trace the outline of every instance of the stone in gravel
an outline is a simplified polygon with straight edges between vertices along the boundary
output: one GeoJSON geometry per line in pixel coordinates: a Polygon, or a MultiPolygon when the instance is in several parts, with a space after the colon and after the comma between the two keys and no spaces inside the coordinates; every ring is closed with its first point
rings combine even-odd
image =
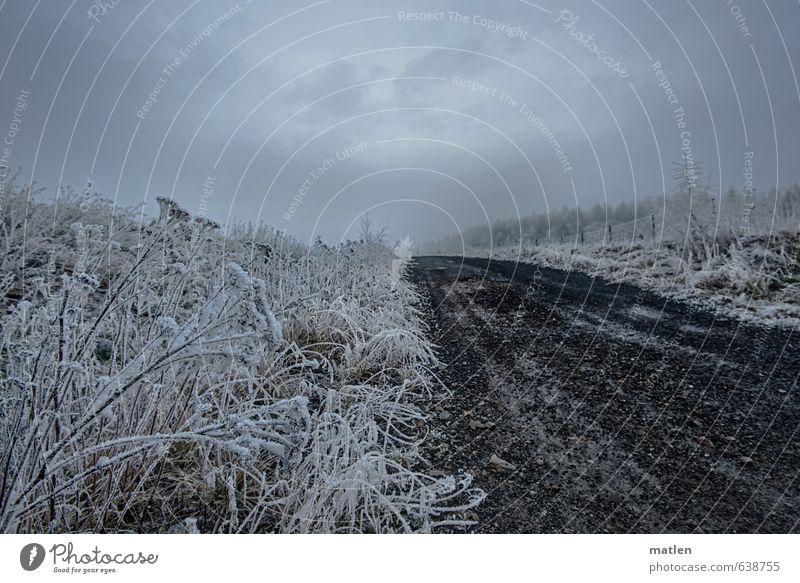
{"type": "Polygon", "coordinates": [[[698,443],[702,446],[706,448],[714,448],[714,445],[712,441],[705,436],[700,436],[698,439],[698,443]]]}
{"type": "Polygon", "coordinates": [[[440,420],[447,421],[451,419],[452,419],[452,414],[447,411],[441,411],[438,416],[440,420]]]}
{"type": "Polygon", "coordinates": [[[751,457],[747,456],[743,456],[739,458],[740,462],[744,465],[751,464],[753,461],[751,457]]]}
{"type": "Polygon", "coordinates": [[[507,470],[508,471],[514,471],[517,469],[516,466],[506,461],[494,454],[490,457],[489,463],[493,469],[497,471],[507,470]]]}
{"type": "Polygon", "coordinates": [[[495,423],[485,423],[481,421],[477,420],[470,420],[469,425],[470,429],[491,429],[495,427],[495,423]]]}

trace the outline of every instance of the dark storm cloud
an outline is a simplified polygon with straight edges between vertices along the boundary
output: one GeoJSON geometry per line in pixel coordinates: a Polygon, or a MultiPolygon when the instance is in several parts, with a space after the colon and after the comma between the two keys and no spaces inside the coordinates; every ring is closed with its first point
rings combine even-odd
{"type": "Polygon", "coordinates": [[[129,205],[146,199],[152,213],[154,196],[167,193],[193,212],[206,203],[209,215],[221,221],[261,219],[308,239],[314,230],[330,241],[355,235],[346,228],[369,208],[375,223],[391,222],[393,234],[421,241],[472,223],[557,207],[629,200],[671,190],[670,170],[686,142],[719,188],[741,187],[745,152],[754,152],[755,186],[761,190],[799,180],[798,115],[800,100],[792,65],[800,61],[795,31],[800,21],[798,5],[780,2],[541,2],[356,2],[158,2],[6,1],[0,11],[0,62],[6,63],[0,86],[0,123],[3,137],[16,126],[4,163],[54,190],[60,184],[81,188],[90,177],[96,189],[129,205]],[[14,118],[20,92],[29,92],[25,110],[14,118]],[[202,184],[212,178],[214,197],[202,200],[202,184]]]}

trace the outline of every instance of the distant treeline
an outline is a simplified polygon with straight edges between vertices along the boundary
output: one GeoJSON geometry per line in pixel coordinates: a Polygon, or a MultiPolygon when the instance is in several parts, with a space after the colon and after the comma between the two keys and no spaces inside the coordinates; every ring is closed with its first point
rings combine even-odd
{"type": "Polygon", "coordinates": [[[601,231],[609,227],[656,215],[658,227],[658,237],[677,238],[696,231],[716,239],[723,239],[759,234],[775,230],[797,230],[800,217],[800,185],[796,184],[784,189],[775,189],[762,193],[741,192],[733,188],[721,196],[708,190],[689,192],[683,190],[671,195],[645,198],[635,202],[623,202],[616,205],[595,204],[589,209],[563,207],[554,211],[498,220],[490,225],[475,225],[445,236],[427,245],[425,251],[433,253],[459,253],[463,248],[482,248],[516,245],[521,241],[527,243],[557,241],[562,237],[566,240],[576,240],[575,234],[601,231]]]}

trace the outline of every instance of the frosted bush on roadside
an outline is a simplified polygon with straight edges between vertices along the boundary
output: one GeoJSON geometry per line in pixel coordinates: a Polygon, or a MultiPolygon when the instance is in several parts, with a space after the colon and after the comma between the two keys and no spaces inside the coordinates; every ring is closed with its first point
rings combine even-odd
{"type": "Polygon", "coordinates": [[[0,238],[6,251],[0,283],[0,445],[0,524],[3,532],[139,532],[162,531],[243,532],[370,532],[429,531],[440,525],[463,524],[462,514],[483,498],[467,476],[434,478],[424,474],[418,448],[425,436],[422,408],[439,386],[431,370],[438,364],[414,308],[415,292],[405,281],[391,278],[392,252],[376,244],[355,244],[337,249],[307,248],[267,227],[234,226],[225,237],[211,221],[193,220],[176,205],[163,203],[159,220],[145,223],[95,197],[80,209],[78,197],[66,196],[57,205],[29,201],[26,190],[6,193],[0,238]]]}

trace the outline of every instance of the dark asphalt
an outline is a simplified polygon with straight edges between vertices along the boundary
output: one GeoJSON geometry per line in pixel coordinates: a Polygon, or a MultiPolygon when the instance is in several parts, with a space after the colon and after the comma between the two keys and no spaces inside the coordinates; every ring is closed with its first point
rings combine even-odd
{"type": "Polygon", "coordinates": [[[800,468],[798,375],[800,371],[800,331],[747,325],[695,306],[667,299],[632,286],[614,284],[582,274],[510,262],[454,257],[417,257],[412,266],[412,278],[424,298],[423,310],[441,359],[446,365],[441,378],[453,391],[432,414],[432,434],[426,454],[437,471],[469,471],[489,496],[473,517],[477,532],[770,532],[787,533],[800,531],[800,468]],[[489,462],[493,454],[514,467],[498,468],[489,462]]]}

